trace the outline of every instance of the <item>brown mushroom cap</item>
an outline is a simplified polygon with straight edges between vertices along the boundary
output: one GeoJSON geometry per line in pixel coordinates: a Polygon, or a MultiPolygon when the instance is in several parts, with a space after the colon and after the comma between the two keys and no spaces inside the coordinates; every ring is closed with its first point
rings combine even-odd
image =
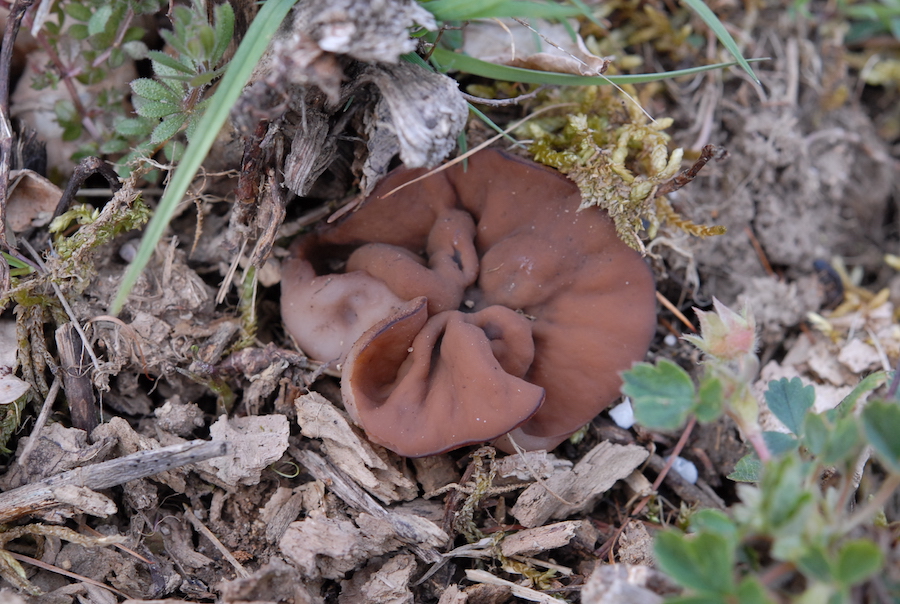
{"type": "MultiPolygon", "coordinates": [[[[358,285],[379,300],[372,307],[383,313],[355,342],[347,343],[347,328],[340,329],[346,354],[341,385],[346,407],[372,440],[406,456],[426,455],[510,434],[525,449],[553,448],[618,397],[620,373],[644,356],[655,329],[655,295],[652,274],[639,254],[621,242],[607,213],[593,209],[577,212],[581,196],[576,186],[556,171],[489,149],[469,158],[467,167],[458,165],[383,197],[387,192],[425,173],[399,169],[385,179],[356,213],[306,239],[295,249],[306,266],[301,287],[284,279],[286,295],[305,301],[324,294],[304,294],[320,277],[309,277],[309,269],[327,255],[348,256],[346,276],[363,274],[380,285],[358,285]],[[396,297],[384,302],[383,287],[396,297]]],[[[302,337],[293,327],[303,317],[287,317],[294,307],[282,301],[286,325],[311,356],[313,345],[304,340],[327,328],[308,328],[302,337]]],[[[350,286],[352,315],[360,316],[358,291],[350,286]]],[[[506,438],[496,444],[508,452],[513,448],[506,438]]]]}

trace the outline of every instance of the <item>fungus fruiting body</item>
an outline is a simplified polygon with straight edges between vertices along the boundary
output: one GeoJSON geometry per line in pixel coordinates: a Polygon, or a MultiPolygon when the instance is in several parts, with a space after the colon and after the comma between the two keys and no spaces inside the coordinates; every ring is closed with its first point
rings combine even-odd
{"type": "Polygon", "coordinates": [[[340,222],[299,238],[283,271],[282,311],[285,324],[305,353],[321,361],[338,361],[342,366],[342,393],[347,411],[373,441],[407,457],[430,455],[473,443],[495,440],[504,451],[514,449],[510,439],[525,449],[553,448],[616,399],[620,384],[619,373],[644,356],[655,329],[654,278],[640,255],[619,240],[607,213],[591,209],[579,212],[580,195],[576,186],[554,170],[490,149],[448,169],[392,191],[424,174],[424,170],[394,170],[359,208],[340,222]]]}

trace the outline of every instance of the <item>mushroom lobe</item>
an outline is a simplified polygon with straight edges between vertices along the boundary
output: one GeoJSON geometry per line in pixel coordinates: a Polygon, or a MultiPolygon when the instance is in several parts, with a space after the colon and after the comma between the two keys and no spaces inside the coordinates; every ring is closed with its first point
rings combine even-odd
{"type": "Polygon", "coordinates": [[[544,390],[522,379],[533,360],[534,349],[529,320],[507,308],[496,306],[474,313],[447,311],[428,317],[426,298],[419,297],[406,304],[392,316],[375,325],[352,346],[344,365],[342,392],[345,405],[353,420],[364,427],[371,440],[404,456],[415,457],[434,454],[472,443],[488,441],[513,429],[534,414],[544,400],[544,390]]]}
{"type": "Polygon", "coordinates": [[[302,239],[293,247],[303,269],[284,273],[282,306],[285,323],[300,345],[312,355],[316,337],[333,332],[338,335],[326,352],[343,358],[342,391],[348,410],[372,440],[406,456],[422,456],[501,437],[495,444],[507,452],[515,449],[513,442],[527,449],[554,448],[618,397],[621,372],[644,357],[656,327],[655,288],[651,271],[638,253],[619,240],[608,213],[595,209],[577,211],[581,197],[576,185],[555,171],[492,149],[470,156],[467,167],[458,165],[424,178],[424,170],[397,170],[388,175],[358,209],[340,221],[302,239]],[[323,257],[334,251],[349,273],[322,276],[323,257]],[[313,308],[312,298],[328,299],[333,286],[344,306],[329,310],[313,308]],[[303,338],[294,325],[324,316],[345,323],[332,327],[302,327],[303,338]],[[353,284],[332,285],[331,279],[353,276],[353,284]]]}

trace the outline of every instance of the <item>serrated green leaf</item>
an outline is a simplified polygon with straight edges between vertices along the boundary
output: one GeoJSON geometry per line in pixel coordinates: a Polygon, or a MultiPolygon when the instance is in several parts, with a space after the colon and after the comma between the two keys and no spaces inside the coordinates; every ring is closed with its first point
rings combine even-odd
{"type": "Polygon", "coordinates": [[[104,32],[107,24],[113,12],[113,8],[112,4],[103,4],[96,9],[90,17],[87,25],[89,35],[96,35],[104,32]]]}
{"type": "Polygon", "coordinates": [[[79,21],[86,22],[90,20],[92,16],[92,12],[86,5],[75,2],[68,2],[64,4],[64,10],[66,14],[79,21]]]}
{"type": "Polygon", "coordinates": [[[749,454],[739,460],[736,464],[733,472],[726,477],[733,481],[738,482],[755,483],[760,480],[762,469],[762,464],[757,456],[749,454]]]}
{"type": "Polygon", "coordinates": [[[681,367],[666,359],[661,359],[656,366],[645,363],[638,363],[622,374],[623,380],[622,392],[627,396],[631,397],[637,422],[652,429],[676,429],[684,423],[691,412],[695,401],[695,387],[689,375],[681,367]]]}
{"type": "Polygon", "coordinates": [[[116,295],[110,307],[110,313],[115,315],[120,311],[140,274],[149,261],[177,207],[217,137],[231,110],[272,38],[296,0],[266,0],[247,31],[213,97],[213,102],[198,125],[198,136],[192,143],[185,160],[176,170],[160,202],[157,210],[147,227],[136,257],[123,277],[116,295]]]}
{"type": "Polygon", "coordinates": [[[158,81],[147,78],[138,78],[131,82],[130,87],[135,94],[148,100],[166,103],[180,107],[181,99],[173,90],[158,81]]]}
{"type": "Polygon", "coordinates": [[[104,142],[100,145],[100,152],[104,154],[115,154],[125,152],[131,147],[127,142],[121,139],[113,138],[115,139],[110,139],[104,142]]]}
{"type": "Polygon", "coordinates": [[[655,558],[658,566],[679,584],[694,590],[703,595],[716,595],[723,597],[734,590],[733,572],[734,554],[734,542],[724,536],[707,533],[702,533],[686,536],[674,531],[663,531],[657,535],[654,545],[655,558]]]}
{"type": "Polygon", "coordinates": [[[764,397],[771,412],[794,434],[801,435],[804,417],[815,401],[815,389],[810,385],[804,386],[799,377],[788,380],[784,378],[770,382],[764,397]]]}
{"type": "Polygon", "coordinates": [[[210,61],[213,66],[217,65],[224,55],[231,41],[234,34],[235,16],[232,8],[229,2],[224,2],[216,7],[214,12],[215,34],[215,38],[216,42],[210,57],[210,61]]]}
{"type": "Polygon", "coordinates": [[[120,119],[115,122],[115,128],[116,132],[123,136],[130,138],[142,138],[148,136],[152,131],[155,126],[155,120],[137,117],[139,118],[126,118],[120,119]]]}
{"type": "MultiPolygon", "coordinates": [[[[194,71],[166,53],[159,51],[152,50],[147,53],[148,58],[156,64],[164,65],[166,67],[175,71],[183,73],[190,76],[194,75],[194,71]]],[[[155,65],[154,64],[154,72],[160,74],[155,65]]]]}
{"type": "Polygon", "coordinates": [[[701,382],[698,391],[698,401],[694,410],[698,421],[705,423],[711,422],[716,420],[722,415],[724,407],[723,387],[719,379],[712,377],[706,377],[701,382]]]}
{"type": "Polygon", "coordinates": [[[900,429],[900,407],[896,402],[871,401],[862,412],[861,417],[864,432],[869,443],[873,448],[881,461],[894,473],[900,473],[900,429]]]}
{"type": "Polygon", "coordinates": [[[151,138],[151,143],[158,144],[168,140],[177,134],[187,119],[186,115],[182,113],[178,113],[167,117],[160,122],[153,131],[151,138]]]}
{"type": "Polygon", "coordinates": [[[147,118],[162,118],[182,111],[180,106],[174,105],[170,103],[149,100],[142,97],[137,96],[132,99],[134,105],[135,111],[139,116],[147,118]]]}
{"type": "Polygon", "coordinates": [[[848,542],[841,547],[834,568],[835,579],[848,587],[858,584],[881,570],[884,564],[884,556],[880,548],[872,541],[861,539],[848,542]]]}

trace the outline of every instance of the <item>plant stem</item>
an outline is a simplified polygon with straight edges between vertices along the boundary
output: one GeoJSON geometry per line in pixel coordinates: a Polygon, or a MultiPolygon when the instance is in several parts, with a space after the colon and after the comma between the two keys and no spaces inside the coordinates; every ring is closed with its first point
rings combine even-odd
{"type": "Polygon", "coordinates": [[[848,533],[854,528],[860,524],[867,521],[879,511],[887,500],[900,485],[900,474],[895,474],[891,473],[886,479],[874,496],[862,507],[850,517],[846,526],[843,532],[848,533]]]}

